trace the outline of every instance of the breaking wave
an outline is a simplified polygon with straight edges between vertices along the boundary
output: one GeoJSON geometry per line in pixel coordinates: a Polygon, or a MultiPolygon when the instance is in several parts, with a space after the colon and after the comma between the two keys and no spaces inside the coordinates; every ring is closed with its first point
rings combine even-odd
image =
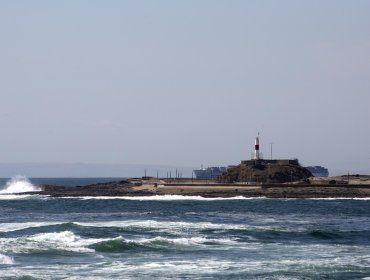
{"type": "Polygon", "coordinates": [[[10,194],[21,193],[30,192],[41,191],[41,188],[38,187],[33,185],[29,180],[29,179],[23,176],[18,176],[11,178],[6,184],[4,188],[0,192],[0,194],[10,194]]]}
{"type": "MultiPolygon", "coordinates": [[[[17,254],[22,253],[34,253],[39,254],[43,253],[54,254],[65,254],[65,252],[84,253],[92,252],[94,251],[88,248],[89,245],[105,240],[103,239],[84,238],[70,231],[64,231],[62,232],[41,233],[33,235],[17,237],[5,238],[0,238],[0,250],[4,252],[12,252],[17,254]]],[[[1,255],[0,257],[0,263],[1,261],[1,255]]]]}
{"type": "Polygon", "coordinates": [[[14,264],[14,259],[11,257],[4,255],[0,253],[0,264],[14,264]]]}
{"type": "MultiPolygon", "coordinates": [[[[20,253],[66,255],[66,252],[83,253],[101,252],[110,253],[119,253],[131,250],[151,250],[174,249],[180,249],[189,250],[197,247],[202,248],[212,246],[220,247],[225,246],[238,246],[239,244],[237,240],[225,238],[187,237],[169,238],[160,236],[149,238],[127,239],[120,236],[113,238],[87,238],[69,231],[57,232],[43,233],[27,236],[8,238],[0,238],[0,249],[5,252],[20,253]]],[[[13,259],[4,255],[0,255],[0,263],[12,263],[13,259]]]]}
{"type": "Polygon", "coordinates": [[[105,241],[103,241],[90,245],[89,248],[96,250],[94,251],[109,253],[118,253],[126,251],[132,249],[140,247],[140,245],[136,243],[132,242],[128,242],[124,240],[121,238],[116,238],[118,239],[113,239],[105,241]]]}
{"type": "Polygon", "coordinates": [[[140,239],[136,240],[126,240],[121,237],[100,242],[90,245],[89,248],[93,249],[98,252],[115,253],[123,252],[128,250],[135,249],[151,249],[149,250],[158,249],[176,249],[190,247],[206,246],[237,245],[239,242],[229,239],[209,239],[202,237],[180,238],[168,238],[157,236],[158,237],[140,239]]]}

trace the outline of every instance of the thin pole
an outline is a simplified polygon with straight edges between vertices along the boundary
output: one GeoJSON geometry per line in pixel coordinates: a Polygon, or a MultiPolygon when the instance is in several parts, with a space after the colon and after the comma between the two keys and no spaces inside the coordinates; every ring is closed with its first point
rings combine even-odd
{"type": "Polygon", "coordinates": [[[272,161],[272,147],[273,143],[269,143],[271,144],[270,150],[271,158],[272,161]]]}

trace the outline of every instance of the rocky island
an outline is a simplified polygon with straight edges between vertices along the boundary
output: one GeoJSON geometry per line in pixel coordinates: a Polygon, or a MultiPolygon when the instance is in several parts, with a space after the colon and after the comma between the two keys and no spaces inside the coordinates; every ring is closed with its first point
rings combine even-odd
{"type": "Polygon", "coordinates": [[[236,182],[269,183],[282,183],[302,181],[307,183],[309,178],[313,176],[310,171],[300,165],[297,159],[277,160],[269,160],[259,159],[257,160],[243,160],[239,165],[228,168],[227,171],[222,174],[218,180],[220,182],[225,182],[229,183],[236,182]]]}

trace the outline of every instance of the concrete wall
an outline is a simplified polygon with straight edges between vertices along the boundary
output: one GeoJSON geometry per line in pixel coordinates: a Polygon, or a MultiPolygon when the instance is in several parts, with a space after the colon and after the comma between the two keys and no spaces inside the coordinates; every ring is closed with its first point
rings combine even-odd
{"type": "Polygon", "coordinates": [[[241,161],[241,163],[249,166],[253,166],[257,164],[269,164],[286,165],[290,165],[288,164],[295,165],[299,165],[298,159],[286,159],[270,160],[266,160],[262,159],[260,160],[245,160],[241,161]]]}

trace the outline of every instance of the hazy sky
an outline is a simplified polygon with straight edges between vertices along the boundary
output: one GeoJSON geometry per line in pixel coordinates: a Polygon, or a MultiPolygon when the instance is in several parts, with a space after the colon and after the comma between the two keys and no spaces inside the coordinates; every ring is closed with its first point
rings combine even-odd
{"type": "Polygon", "coordinates": [[[303,165],[323,165],[330,169],[356,172],[370,169],[370,1],[309,0],[305,1],[219,1],[215,0],[173,1],[117,1],[109,0],[31,1],[1,0],[0,5],[0,132],[0,162],[59,163],[153,164],[187,166],[238,164],[243,159],[249,159],[253,150],[254,138],[260,132],[261,150],[268,159],[272,142],[274,158],[298,158],[303,165]]]}

